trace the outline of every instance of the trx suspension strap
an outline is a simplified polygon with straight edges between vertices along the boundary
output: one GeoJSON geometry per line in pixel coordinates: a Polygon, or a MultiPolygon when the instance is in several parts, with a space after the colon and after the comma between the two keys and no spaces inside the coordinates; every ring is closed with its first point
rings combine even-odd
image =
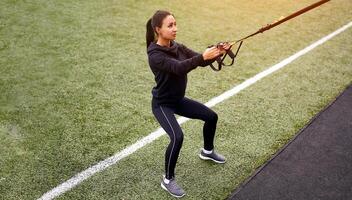
{"type": "Polygon", "coordinates": [[[214,71],[220,71],[223,65],[224,66],[229,66],[233,65],[235,59],[242,45],[243,41],[260,33],[262,33],[284,22],[296,17],[325,3],[331,0],[322,0],[293,13],[290,15],[275,22],[271,24],[267,24],[266,26],[261,28],[256,32],[249,35],[238,40],[231,42],[221,42],[216,45],[215,46],[219,48],[222,48],[225,43],[226,45],[226,43],[230,45],[230,49],[226,51],[226,53],[222,56],[217,58],[218,68],[215,68],[211,63],[210,66],[214,71]],[[229,64],[224,64],[224,60],[227,55],[231,58],[231,63],[229,64]],[[231,49],[233,45],[238,44],[236,43],[240,43],[235,53],[232,52],[231,49]]]}

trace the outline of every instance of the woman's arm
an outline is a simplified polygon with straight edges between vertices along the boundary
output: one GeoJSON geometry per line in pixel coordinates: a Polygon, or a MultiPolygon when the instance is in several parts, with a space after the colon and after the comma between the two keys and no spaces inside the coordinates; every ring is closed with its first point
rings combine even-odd
{"type": "Polygon", "coordinates": [[[165,71],[179,75],[183,75],[189,72],[194,69],[198,66],[202,65],[205,62],[202,54],[198,54],[192,57],[185,60],[181,61],[168,57],[164,54],[159,52],[154,52],[156,53],[151,53],[148,57],[149,63],[152,68],[155,68],[162,71],[165,71]]]}
{"type": "MultiPolygon", "coordinates": [[[[187,57],[189,58],[199,55],[203,55],[201,54],[196,52],[182,44],[180,44],[180,46],[184,51],[185,52],[187,57]]],[[[217,58],[212,58],[214,59],[204,60],[204,62],[199,65],[204,67],[209,65],[213,63],[216,59],[217,58]]]]}

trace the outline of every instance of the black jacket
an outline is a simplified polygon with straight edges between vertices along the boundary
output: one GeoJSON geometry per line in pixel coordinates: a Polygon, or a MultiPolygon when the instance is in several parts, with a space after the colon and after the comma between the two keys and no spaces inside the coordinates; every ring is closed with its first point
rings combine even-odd
{"type": "Polygon", "coordinates": [[[187,73],[194,69],[198,66],[206,66],[210,64],[216,59],[204,61],[202,54],[193,51],[185,46],[174,41],[172,41],[170,47],[164,47],[152,42],[147,49],[148,57],[149,64],[152,71],[155,76],[156,86],[152,90],[152,94],[154,99],[158,104],[165,105],[165,104],[170,105],[174,104],[181,100],[184,97],[187,83],[187,73]]]}

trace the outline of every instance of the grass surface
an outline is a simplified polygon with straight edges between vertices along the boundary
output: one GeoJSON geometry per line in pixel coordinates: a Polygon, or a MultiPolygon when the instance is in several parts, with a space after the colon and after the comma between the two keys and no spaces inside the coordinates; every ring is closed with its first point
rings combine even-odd
{"type": "MultiPolygon", "coordinates": [[[[154,84],[153,76],[147,63],[144,38],[146,21],[156,9],[169,9],[175,14],[178,25],[178,41],[197,51],[202,51],[205,47],[218,41],[237,39],[280,17],[314,2],[306,0],[293,3],[287,0],[255,1],[222,1],[222,3],[198,1],[132,1],[37,1],[33,2],[6,0],[0,3],[0,199],[34,199],[93,164],[117,152],[153,131],[159,126],[152,115],[150,107],[150,91],[154,84]]],[[[225,165],[220,166],[200,161],[197,154],[202,144],[202,122],[193,120],[184,124],[185,139],[176,170],[177,178],[188,194],[185,199],[224,199],[244,180],[282,146],[318,112],[352,81],[352,31],[349,29],[296,61],[284,68],[213,108],[219,115],[216,143],[217,149],[227,157],[228,161],[225,165]]],[[[200,68],[190,73],[187,96],[205,102],[307,46],[313,42],[346,24],[351,20],[352,1],[341,0],[330,2],[319,8],[271,30],[244,43],[235,66],[216,73],[207,68],[200,68]]],[[[143,148],[102,173],[97,174],[58,199],[168,199],[168,195],[160,188],[159,183],[163,170],[164,152],[168,142],[166,136],[143,148]]]]}

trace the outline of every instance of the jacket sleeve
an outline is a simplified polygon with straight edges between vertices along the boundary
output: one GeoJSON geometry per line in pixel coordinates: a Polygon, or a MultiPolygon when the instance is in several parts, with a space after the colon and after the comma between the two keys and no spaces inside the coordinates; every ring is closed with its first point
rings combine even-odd
{"type": "Polygon", "coordinates": [[[153,68],[155,68],[159,70],[168,72],[173,73],[178,75],[182,75],[186,74],[192,70],[199,66],[204,62],[203,57],[201,54],[192,57],[185,60],[181,61],[168,57],[157,52],[153,53],[148,56],[149,61],[149,65],[153,68]]]}
{"type": "MultiPolygon", "coordinates": [[[[183,49],[187,56],[189,58],[200,55],[203,55],[201,54],[196,52],[181,44],[182,45],[180,45],[182,49],[183,49]]],[[[209,65],[213,63],[216,59],[215,57],[214,59],[208,60],[204,60],[203,58],[203,62],[199,65],[203,67],[204,67],[209,65]]]]}

